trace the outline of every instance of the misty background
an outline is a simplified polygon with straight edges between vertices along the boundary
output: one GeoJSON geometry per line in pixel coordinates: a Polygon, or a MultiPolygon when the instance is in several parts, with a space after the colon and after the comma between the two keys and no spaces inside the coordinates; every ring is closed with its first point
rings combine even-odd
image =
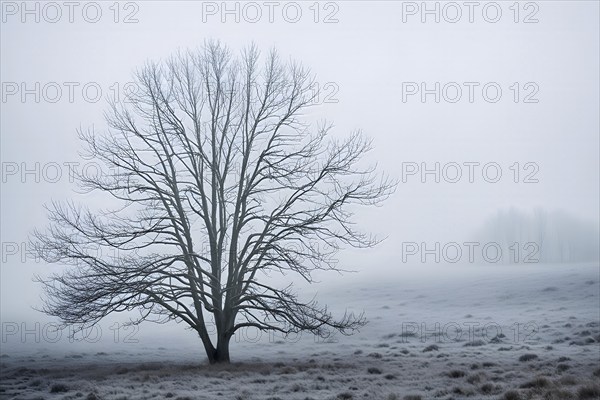
{"type": "MultiPolygon", "coordinates": [[[[298,3],[303,15],[293,24],[276,7],[271,23],[262,2],[257,2],[263,13],[259,21],[238,2],[239,15],[222,13],[221,2],[132,2],[136,7],[120,8],[118,18],[109,3],[101,3],[102,17],[95,23],[87,22],[77,8],[70,23],[66,12],[53,24],[40,8],[40,20],[2,4],[1,45],[1,156],[2,160],[0,306],[3,321],[32,323],[51,320],[31,308],[40,305],[40,289],[31,276],[60,270],[61,266],[49,266],[26,257],[26,238],[33,228],[47,225],[44,203],[68,199],[99,206],[99,198],[78,194],[69,178],[69,167],[88,173],[106,173],[94,161],[80,158],[76,128],[103,130],[107,97],[126,96],[132,72],[148,60],[163,60],[179,49],[195,49],[209,38],[220,39],[236,52],[254,41],[264,53],[274,46],[285,57],[300,61],[314,72],[322,95],[307,117],[310,121],[332,120],[336,137],[360,129],[375,142],[366,160],[401,181],[395,194],[381,208],[361,209],[356,216],[357,225],[387,239],[374,249],[341,251],[338,256],[340,265],[358,272],[346,276],[326,275],[319,278],[329,288],[384,275],[399,280],[421,273],[450,275],[462,265],[480,268],[515,263],[526,269],[525,256],[533,254],[529,242],[539,247],[531,267],[560,268],[563,264],[594,262],[598,260],[599,182],[599,3],[591,2],[538,1],[537,23],[521,22],[531,10],[521,10],[517,24],[508,3],[502,3],[502,16],[497,23],[487,22],[476,8],[472,24],[465,15],[455,24],[429,16],[423,24],[420,13],[407,15],[406,2],[358,2],[298,3]],[[456,242],[464,253],[464,242],[499,243],[505,255],[498,263],[489,263],[478,254],[473,263],[464,256],[456,263],[423,254],[423,242],[430,250],[456,242]],[[503,91],[497,102],[486,101],[480,89],[490,82],[503,91]],[[422,81],[430,91],[439,83],[440,102],[433,93],[421,98],[422,81]],[[472,103],[464,82],[476,83],[472,103]],[[462,89],[462,99],[451,103],[457,87],[462,89]],[[509,248],[517,242],[518,255],[509,248]],[[127,16],[138,22],[123,23],[127,16]]],[[[325,304],[332,295],[320,290],[319,297],[325,304]]],[[[281,282],[298,279],[287,275],[281,282]]]]}

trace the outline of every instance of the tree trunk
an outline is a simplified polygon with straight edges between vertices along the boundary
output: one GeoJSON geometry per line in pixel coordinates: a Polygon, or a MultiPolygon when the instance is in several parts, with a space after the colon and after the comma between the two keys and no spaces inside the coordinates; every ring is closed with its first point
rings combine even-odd
{"type": "Polygon", "coordinates": [[[211,364],[224,363],[229,363],[230,361],[229,347],[231,336],[229,335],[221,335],[218,339],[217,346],[213,353],[209,357],[209,361],[211,364]]]}

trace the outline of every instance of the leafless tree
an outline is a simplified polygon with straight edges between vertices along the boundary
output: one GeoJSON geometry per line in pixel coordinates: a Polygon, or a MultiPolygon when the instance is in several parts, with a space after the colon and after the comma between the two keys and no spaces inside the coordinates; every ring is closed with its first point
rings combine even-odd
{"type": "Polygon", "coordinates": [[[343,140],[331,138],[331,125],[303,123],[303,111],[315,103],[314,79],[308,69],[293,61],[283,62],[274,50],[264,57],[252,45],[236,56],[222,43],[209,42],[198,52],[180,52],[163,63],[148,63],[135,74],[137,89],[123,102],[111,102],[106,117],[109,129],[101,134],[88,130],[79,132],[89,156],[103,163],[111,173],[98,176],[77,176],[81,189],[106,194],[120,206],[98,210],[68,202],[53,202],[48,208],[50,223],[47,229],[34,231],[31,241],[35,254],[46,261],[71,265],[63,272],[42,280],[45,291],[43,311],[59,318],[66,324],[81,328],[91,326],[110,313],[138,309],[141,314],[130,323],[180,321],[197,331],[210,362],[229,362],[229,341],[237,329],[248,327],[287,333],[306,331],[323,336],[337,330],[347,335],[365,324],[364,316],[347,313],[338,319],[314,300],[302,301],[292,287],[276,288],[266,283],[265,276],[274,272],[293,272],[312,283],[314,270],[341,270],[333,256],[342,246],[371,247],[379,240],[357,230],[351,219],[356,205],[378,205],[394,191],[397,183],[358,161],[372,146],[358,131],[343,140]],[[95,246],[114,251],[100,253],[89,249],[95,246]],[[207,329],[209,323],[216,327],[216,335],[207,329]]]}

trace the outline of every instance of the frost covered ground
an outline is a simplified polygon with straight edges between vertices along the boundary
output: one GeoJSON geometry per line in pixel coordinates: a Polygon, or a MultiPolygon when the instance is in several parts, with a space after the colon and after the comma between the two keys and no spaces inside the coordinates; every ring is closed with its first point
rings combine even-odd
{"type": "Polygon", "coordinates": [[[29,333],[22,336],[20,324],[3,319],[0,398],[7,399],[262,399],[590,399],[600,398],[599,266],[518,265],[499,267],[451,267],[447,269],[423,267],[417,274],[374,277],[363,272],[344,278],[343,285],[319,285],[319,299],[329,304],[332,310],[365,311],[370,323],[353,337],[338,336],[323,340],[307,336],[282,338],[252,331],[240,332],[231,350],[234,364],[214,367],[206,364],[199,341],[180,325],[141,325],[138,331],[126,331],[117,325],[103,325],[101,340],[70,343],[62,338],[56,344],[43,324],[37,331],[28,324],[29,333]]]}

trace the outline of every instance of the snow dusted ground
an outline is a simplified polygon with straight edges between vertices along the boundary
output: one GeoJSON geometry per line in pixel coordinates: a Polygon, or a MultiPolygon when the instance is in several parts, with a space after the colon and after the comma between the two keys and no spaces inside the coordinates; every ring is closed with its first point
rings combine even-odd
{"type": "Polygon", "coordinates": [[[199,340],[180,325],[142,325],[136,332],[102,326],[102,340],[71,343],[63,339],[52,344],[48,332],[29,333],[24,338],[3,320],[0,399],[13,399],[268,399],[597,399],[600,395],[600,325],[599,269],[597,264],[572,266],[536,265],[431,268],[422,266],[418,273],[379,277],[366,273],[353,274],[318,287],[320,300],[329,304],[332,311],[365,311],[369,324],[353,337],[336,336],[323,341],[307,335],[285,338],[249,331],[241,332],[231,347],[233,365],[213,367],[205,362],[199,340]]]}

